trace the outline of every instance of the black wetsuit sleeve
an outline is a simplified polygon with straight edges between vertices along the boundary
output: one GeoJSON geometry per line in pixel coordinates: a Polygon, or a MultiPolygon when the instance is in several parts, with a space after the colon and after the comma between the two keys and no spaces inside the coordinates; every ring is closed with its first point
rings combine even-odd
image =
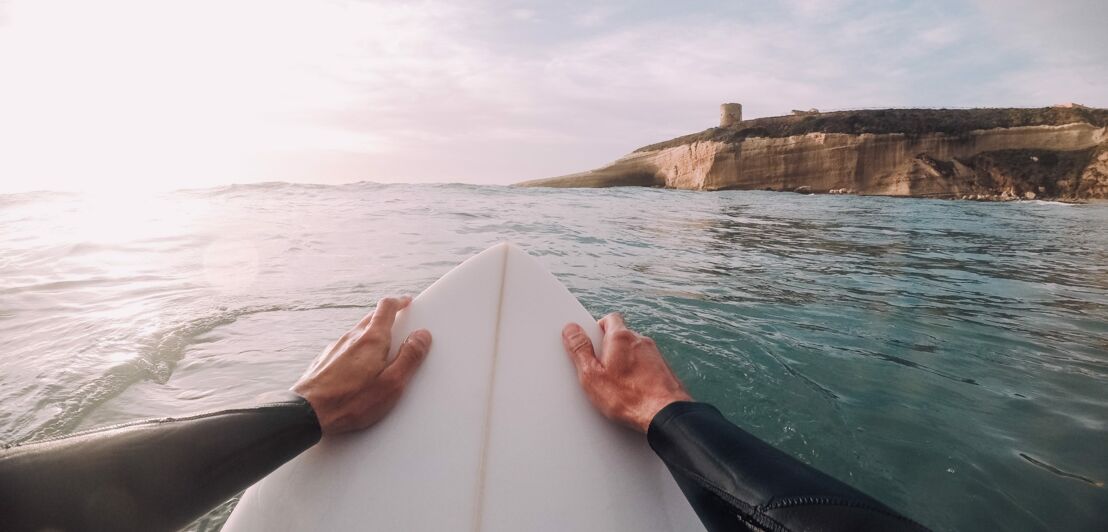
{"type": "Polygon", "coordinates": [[[710,532],[739,530],[808,531],[873,530],[889,531],[926,529],[859,491],[803,463],[748,433],[726,420],[717,409],[705,403],[677,402],[665,407],[655,416],[648,430],[648,442],[665,463],[704,525],[710,532]]]}
{"type": "Polygon", "coordinates": [[[249,408],[233,409],[178,418],[157,419],[86,432],[51,440],[0,449],[0,530],[82,530],[141,531],[176,530],[236,494],[320,440],[321,430],[314,412],[304,399],[289,393],[249,408]]]}

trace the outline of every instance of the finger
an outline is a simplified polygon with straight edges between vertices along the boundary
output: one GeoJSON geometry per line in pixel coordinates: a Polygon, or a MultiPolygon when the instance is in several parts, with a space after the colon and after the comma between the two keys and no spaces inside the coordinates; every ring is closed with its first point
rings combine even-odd
{"type": "Polygon", "coordinates": [[[382,377],[395,380],[401,386],[405,385],[420,366],[428,354],[431,344],[431,334],[424,328],[411,333],[401,346],[395,359],[382,372],[382,377]]]}
{"type": "Polygon", "coordinates": [[[579,372],[593,368],[598,362],[590,339],[581,326],[575,323],[569,323],[563,328],[562,333],[563,346],[579,372]]]}
{"type": "Polygon", "coordinates": [[[386,335],[390,334],[398,312],[408,306],[412,300],[410,296],[403,296],[399,297],[387,297],[380,300],[377,305],[373,313],[366,317],[370,320],[365,328],[367,332],[372,331],[386,335]]]}
{"type": "Polygon", "coordinates": [[[619,329],[628,329],[621,314],[617,312],[613,312],[603,317],[599,322],[599,324],[602,330],[606,334],[619,329]]]}

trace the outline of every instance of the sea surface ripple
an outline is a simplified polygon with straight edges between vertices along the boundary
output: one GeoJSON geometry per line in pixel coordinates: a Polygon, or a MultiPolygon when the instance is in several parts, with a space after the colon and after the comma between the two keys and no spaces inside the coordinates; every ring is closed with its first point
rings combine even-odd
{"type": "MultiPolygon", "coordinates": [[[[1023,202],[1007,204],[752,192],[698,193],[650,189],[556,190],[450,185],[295,185],[272,183],[134,197],[40,193],[0,195],[0,443],[23,442],[101,425],[242,404],[258,394],[288,387],[316,354],[387,293],[417,293],[465,258],[499,241],[512,240],[543,261],[596,316],[621,310],[632,327],[654,337],[697,398],[714,403],[738,425],[938,530],[1100,530],[1108,521],[1108,223],[1108,206],[1023,202]]],[[[192,525],[196,529],[218,529],[232,503],[192,525]]]]}

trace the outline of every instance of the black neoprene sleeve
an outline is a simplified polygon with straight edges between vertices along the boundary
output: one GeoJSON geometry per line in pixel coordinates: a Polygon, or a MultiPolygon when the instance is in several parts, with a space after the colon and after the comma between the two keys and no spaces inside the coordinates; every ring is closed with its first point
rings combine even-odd
{"type": "Polygon", "coordinates": [[[865,494],[801,462],[730,423],[717,409],[705,403],[675,402],[662,409],[654,418],[648,429],[648,443],[663,460],[705,526],[710,532],[744,530],[799,531],[922,530],[926,529],[865,494]]]}
{"type": "Polygon", "coordinates": [[[85,432],[61,438],[0,449],[0,531],[76,530],[150,531],[179,529],[256,481],[317,442],[322,434],[314,411],[305,400],[289,392],[249,408],[225,410],[185,417],[157,419],[85,432]]]}
{"type": "MultiPolygon", "coordinates": [[[[282,398],[253,406],[178,418],[157,419],[80,433],[62,438],[0,449],[0,530],[176,530],[256,481],[320,440],[320,426],[308,402],[290,393],[282,398]]],[[[711,405],[679,402],[667,406],[654,418],[648,432],[649,443],[664,461],[708,530],[925,530],[920,526],[858,491],[802,463],[731,424],[711,405]]]]}

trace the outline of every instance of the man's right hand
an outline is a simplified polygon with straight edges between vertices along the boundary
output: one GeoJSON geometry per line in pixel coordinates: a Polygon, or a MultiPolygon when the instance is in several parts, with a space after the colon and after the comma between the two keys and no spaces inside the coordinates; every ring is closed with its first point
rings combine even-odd
{"type": "Polygon", "coordinates": [[[628,329],[619,313],[612,313],[598,321],[603,334],[603,354],[598,357],[588,336],[580,325],[572,323],[566,325],[562,331],[563,343],[575,366],[582,386],[590,401],[604,416],[645,433],[654,417],[662,408],[676,401],[692,401],[691,397],[666,363],[653,340],[628,329]]]}

